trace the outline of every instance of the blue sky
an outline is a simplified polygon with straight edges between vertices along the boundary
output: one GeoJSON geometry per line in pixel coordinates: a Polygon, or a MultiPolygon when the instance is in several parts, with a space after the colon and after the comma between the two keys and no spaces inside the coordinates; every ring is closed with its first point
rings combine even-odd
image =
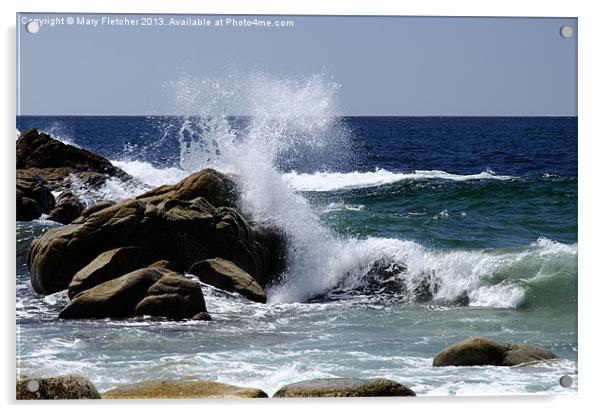
{"type": "MultiPolygon", "coordinates": [[[[341,115],[486,115],[573,116],[577,114],[577,20],[572,18],[484,18],[394,17],[254,16],[263,20],[293,20],[293,27],[277,28],[242,27],[121,26],[65,24],[67,17],[103,18],[103,15],[18,14],[18,108],[21,115],[137,115],[174,113],[173,104],[166,95],[165,84],[192,74],[200,77],[259,71],[286,78],[304,77],[314,73],[325,73],[339,84],[338,107],[341,115]],[[36,35],[25,32],[24,19],[65,18],[62,25],[44,25],[36,35]],[[565,24],[574,28],[574,37],[566,39],[558,32],[565,24]]],[[[233,16],[205,16],[213,22],[233,16]]],[[[146,17],[162,17],[167,25],[171,15],[146,17]]]]}

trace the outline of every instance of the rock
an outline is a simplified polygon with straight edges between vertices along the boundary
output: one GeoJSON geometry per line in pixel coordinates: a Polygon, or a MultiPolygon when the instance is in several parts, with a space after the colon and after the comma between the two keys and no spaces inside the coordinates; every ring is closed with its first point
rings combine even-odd
{"type": "Polygon", "coordinates": [[[187,272],[196,276],[201,282],[229,292],[235,292],[253,301],[263,303],[267,302],[265,293],[254,278],[231,262],[220,258],[215,258],[194,263],[187,272]]]}
{"type": "Polygon", "coordinates": [[[209,313],[205,312],[203,312],[196,314],[193,318],[193,320],[198,321],[211,321],[212,319],[209,313]]]}
{"type": "Polygon", "coordinates": [[[110,280],[126,274],[142,267],[140,258],[141,254],[139,247],[134,246],[132,247],[123,247],[110,250],[102,253],[83,268],[77,272],[71,281],[68,288],[68,295],[72,299],[76,294],[110,280]]]}
{"type": "Polygon", "coordinates": [[[166,200],[177,200],[190,201],[198,197],[202,197],[215,207],[220,207],[224,206],[231,207],[235,206],[239,196],[236,184],[231,178],[212,169],[204,169],[189,176],[174,185],[164,185],[153,189],[137,197],[138,200],[156,205],[166,200]]]}
{"type": "Polygon", "coordinates": [[[65,375],[56,377],[42,378],[22,378],[17,380],[16,387],[16,399],[21,400],[71,399],[100,399],[101,397],[95,387],[87,378],[77,375],[65,375]]]}
{"type": "Polygon", "coordinates": [[[258,281],[261,286],[275,278],[274,269],[282,267],[282,257],[272,253],[272,248],[277,252],[284,248],[261,244],[264,235],[258,236],[257,226],[250,226],[243,217],[233,209],[225,207],[215,208],[203,198],[196,198],[191,201],[166,200],[156,205],[131,199],[114,205],[91,211],[87,210],[70,225],[50,229],[41,237],[33,241],[27,257],[34,289],[40,294],[49,294],[67,288],[75,274],[104,252],[121,247],[136,246],[140,248],[142,262],[147,263],[166,259],[177,272],[185,272],[192,264],[210,258],[220,257],[231,261],[258,281]]]}
{"type": "Polygon", "coordinates": [[[150,268],[163,268],[168,269],[170,268],[170,264],[169,261],[165,260],[159,260],[147,266],[150,268]]]}
{"type": "Polygon", "coordinates": [[[471,337],[445,348],[433,358],[433,366],[437,367],[442,366],[471,366],[482,365],[511,366],[528,362],[558,358],[554,354],[540,347],[521,344],[501,343],[482,337],[471,337]]]}
{"type": "Polygon", "coordinates": [[[37,174],[27,170],[16,170],[16,209],[18,221],[28,221],[39,218],[43,214],[49,213],[55,206],[55,199],[46,180],[37,174]]]}
{"type": "Polygon", "coordinates": [[[334,378],[332,379],[320,379],[303,381],[285,386],[278,390],[273,396],[274,398],[293,397],[371,397],[394,396],[416,396],[412,390],[401,384],[391,380],[380,378],[368,379],[334,378]]]}
{"type": "Polygon", "coordinates": [[[69,304],[59,313],[59,318],[68,319],[91,318],[119,318],[137,315],[146,315],[162,317],[178,320],[193,317],[199,313],[207,312],[200,284],[196,282],[170,270],[158,268],[143,268],[103,283],[77,294],[69,304]]]}
{"type": "Polygon", "coordinates": [[[555,354],[541,347],[527,344],[507,344],[505,356],[502,365],[507,366],[512,366],[521,364],[554,359],[558,358],[555,354]]]}
{"type": "Polygon", "coordinates": [[[91,205],[84,209],[80,215],[80,218],[84,218],[89,216],[96,212],[114,205],[116,204],[116,202],[111,200],[105,200],[103,201],[97,202],[91,205]]]}
{"type": "Polygon", "coordinates": [[[160,381],[150,381],[121,386],[103,393],[102,399],[145,399],[208,398],[268,398],[267,394],[259,389],[253,388],[239,387],[218,382],[197,380],[164,380],[160,381]]]}
{"type": "Polygon", "coordinates": [[[40,132],[34,127],[21,133],[16,143],[16,158],[17,169],[25,169],[30,168],[53,184],[59,184],[71,174],[76,174],[84,183],[89,185],[94,184],[98,185],[104,183],[107,176],[119,178],[123,180],[131,180],[130,176],[120,169],[114,166],[106,159],[89,151],[66,144],[52,138],[48,135],[40,132]]]}
{"type": "Polygon", "coordinates": [[[77,218],[78,218],[85,208],[85,204],[71,192],[67,191],[58,196],[56,206],[49,214],[48,219],[57,222],[64,224],[68,224],[77,218]]]}
{"type": "Polygon", "coordinates": [[[141,223],[144,217],[145,207],[142,203],[132,200],[127,200],[120,204],[105,208],[85,217],[81,217],[72,224],[50,229],[41,237],[34,240],[31,245],[28,256],[28,264],[31,274],[32,285],[36,292],[43,294],[50,294],[67,288],[76,272],[88,264],[102,252],[122,246],[135,245],[129,242],[135,232],[140,229],[141,223]]]}

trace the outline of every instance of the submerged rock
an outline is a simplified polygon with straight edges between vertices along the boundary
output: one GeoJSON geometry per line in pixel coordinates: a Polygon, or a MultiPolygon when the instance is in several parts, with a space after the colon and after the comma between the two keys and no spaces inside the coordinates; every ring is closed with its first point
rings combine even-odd
{"type": "Polygon", "coordinates": [[[265,293],[253,277],[230,261],[218,258],[203,261],[193,264],[187,272],[196,276],[201,282],[229,292],[235,292],[253,301],[264,303],[267,301],[265,293]]]}
{"type": "Polygon", "coordinates": [[[190,399],[195,398],[268,398],[267,394],[261,389],[241,387],[226,384],[212,381],[194,380],[164,380],[162,381],[149,381],[137,383],[129,385],[123,385],[103,393],[102,398],[105,399],[175,399],[186,398],[190,399]]]}
{"type": "Polygon", "coordinates": [[[144,268],[103,283],[77,294],[69,304],[59,313],[59,318],[67,319],[82,318],[102,318],[111,317],[118,318],[141,315],[159,316],[177,320],[188,318],[192,318],[199,313],[207,312],[200,284],[175,272],[160,268],[144,268]]]}
{"type": "Polygon", "coordinates": [[[38,218],[43,214],[49,213],[55,206],[55,199],[50,189],[48,182],[38,174],[27,170],[17,170],[16,175],[16,212],[18,221],[30,221],[38,218]]]}
{"type": "MultiPolygon", "coordinates": [[[[97,204],[83,211],[82,215],[69,225],[48,230],[42,237],[33,241],[28,256],[28,264],[31,272],[33,288],[39,293],[47,294],[66,289],[76,273],[101,254],[112,249],[129,246],[140,248],[141,261],[146,264],[160,260],[168,260],[173,269],[182,272],[188,270],[192,264],[207,259],[219,257],[231,261],[254,278],[262,287],[272,282],[283,266],[283,240],[271,231],[256,225],[251,225],[235,210],[229,207],[215,207],[200,196],[191,200],[165,199],[156,204],[157,198],[145,201],[130,199],[117,204],[97,204]]],[[[123,275],[115,272],[113,278],[123,275]]]]}
{"type": "Polygon", "coordinates": [[[48,219],[57,222],[64,224],[68,224],[77,218],[78,218],[85,208],[85,204],[76,196],[71,192],[67,191],[58,196],[56,206],[49,214],[48,219]]]}
{"type": "Polygon", "coordinates": [[[93,383],[86,378],[78,375],[65,375],[56,377],[40,378],[36,377],[22,378],[18,379],[16,385],[16,398],[19,400],[33,400],[62,399],[99,399],[101,398],[93,383]]]}
{"type": "Polygon", "coordinates": [[[403,385],[394,381],[382,378],[368,379],[338,378],[331,378],[329,379],[320,379],[303,381],[287,385],[278,390],[274,395],[273,398],[294,397],[372,397],[395,396],[415,396],[415,392],[403,385]]]}
{"type": "Polygon", "coordinates": [[[43,177],[55,187],[61,186],[64,180],[72,174],[81,180],[87,185],[94,186],[99,186],[104,183],[107,177],[116,177],[123,180],[129,180],[133,178],[120,169],[112,165],[110,161],[92,152],[63,143],[44,133],[40,133],[37,129],[31,128],[21,133],[16,143],[16,169],[29,169],[43,177]]]}
{"type": "Polygon", "coordinates": [[[437,367],[442,366],[473,366],[482,365],[511,366],[531,362],[558,358],[555,354],[543,348],[536,346],[523,344],[501,343],[482,337],[472,337],[449,346],[445,348],[434,357],[433,362],[433,366],[437,367]]]}

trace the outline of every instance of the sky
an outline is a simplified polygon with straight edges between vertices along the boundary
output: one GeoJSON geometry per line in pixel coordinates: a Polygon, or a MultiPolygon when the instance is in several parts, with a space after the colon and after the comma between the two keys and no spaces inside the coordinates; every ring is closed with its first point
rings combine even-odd
{"type": "Polygon", "coordinates": [[[445,17],[396,17],[157,15],[129,15],[130,24],[125,26],[124,15],[34,14],[17,14],[17,113],[21,115],[132,115],[179,114],[164,85],[189,76],[203,77],[228,76],[257,70],[279,78],[303,78],[315,73],[325,74],[340,85],[337,95],[337,109],[340,115],[433,116],[577,116],[577,18],[467,18],[445,17]],[[273,27],[234,27],[228,19],[270,21],[273,27]],[[27,33],[24,22],[37,18],[41,28],[37,34],[27,33]],[[183,26],[174,24],[188,17],[212,26],[183,26]],[[563,38],[559,29],[566,25],[573,27],[573,37],[563,38]],[[286,27],[274,27],[277,21],[293,21],[286,27]],[[222,26],[214,25],[221,18],[222,26]]]}

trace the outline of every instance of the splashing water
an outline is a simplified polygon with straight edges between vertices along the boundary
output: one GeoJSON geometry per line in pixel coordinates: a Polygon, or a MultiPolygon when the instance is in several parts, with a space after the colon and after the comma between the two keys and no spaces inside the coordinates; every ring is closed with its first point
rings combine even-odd
{"type": "Polygon", "coordinates": [[[198,107],[198,117],[185,119],[180,130],[181,168],[191,171],[204,167],[213,167],[221,171],[237,173],[242,190],[241,208],[255,220],[283,231],[288,239],[288,269],[283,278],[284,284],[270,291],[270,301],[276,302],[304,300],[336,284],[337,264],[343,245],[320,221],[304,197],[296,193],[292,187],[283,180],[279,165],[298,156],[306,156],[307,152],[332,153],[333,146],[345,146],[347,132],[335,115],[334,95],[339,85],[318,75],[296,80],[275,78],[262,74],[256,74],[239,83],[233,83],[230,77],[226,81],[206,80],[198,82],[188,79],[173,83],[176,95],[182,105],[198,107]],[[233,127],[231,118],[225,115],[225,107],[241,109],[248,117],[248,124],[242,128],[233,127]]]}

